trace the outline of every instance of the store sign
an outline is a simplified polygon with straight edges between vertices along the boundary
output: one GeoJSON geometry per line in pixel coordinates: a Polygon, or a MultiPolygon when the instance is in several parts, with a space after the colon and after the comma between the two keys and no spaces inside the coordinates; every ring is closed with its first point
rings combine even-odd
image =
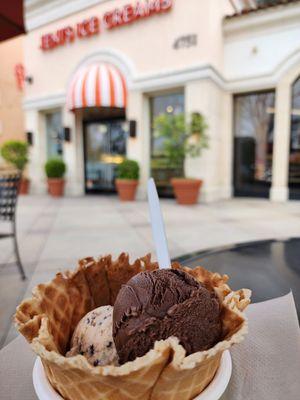
{"type": "Polygon", "coordinates": [[[60,29],[53,33],[46,34],[41,37],[41,41],[40,48],[45,51],[67,44],[79,39],[95,35],[100,33],[102,28],[110,30],[123,25],[130,24],[140,19],[146,18],[156,14],[167,12],[172,8],[172,0],[150,0],[146,1],[138,1],[134,4],[128,4],[105,13],[102,18],[95,16],[84,20],[76,24],[76,26],[67,26],[60,29]]]}
{"type": "Polygon", "coordinates": [[[25,75],[25,69],[23,65],[24,64],[19,63],[15,65],[15,75],[18,89],[21,91],[24,89],[25,75]]]}

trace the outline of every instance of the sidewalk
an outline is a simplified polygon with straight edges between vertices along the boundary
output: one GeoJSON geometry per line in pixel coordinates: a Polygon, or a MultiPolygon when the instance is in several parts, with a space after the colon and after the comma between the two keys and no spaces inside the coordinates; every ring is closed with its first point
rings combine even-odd
{"type": "MultiPolygon", "coordinates": [[[[28,278],[25,282],[21,282],[12,254],[12,244],[9,239],[0,241],[0,347],[12,340],[16,335],[15,329],[11,326],[10,321],[16,306],[24,297],[29,296],[32,287],[41,282],[51,279],[57,271],[75,267],[78,259],[87,256],[94,256],[110,253],[116,256],[123,251],[127,251],[132,259],[154,251],[150,227],[148,220],[147,202],[120,203],[115,196],[93,196],[78,198],[53,199],[49,197],[33,196],[22,196],[20,200],[18,210],[18,225],[20,252],[28,278]]],[[[277,204],[265,200],[243,199],[235,199],[227,201],[189,207],[178,206],[173,200],[162,200],[162,208],[168,237],[170,254],[172,258],[191,252],[228,244],[275,238],[300,237],[300,202],[292,202],[277,204]]]]}

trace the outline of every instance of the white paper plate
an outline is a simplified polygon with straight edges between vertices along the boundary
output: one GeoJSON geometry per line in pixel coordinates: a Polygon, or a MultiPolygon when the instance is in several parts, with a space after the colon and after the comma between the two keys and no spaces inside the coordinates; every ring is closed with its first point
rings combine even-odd
{"type": "MultiPolygon", "coordinates": [[[[227,349],[223,354],[221,361],[220,366],[213,380],[201,394],[197,396],[194,400],[217,400],[221,397],[225,390],[229,382],[232,370],[232,365],[230,353],[227,349]]],[[[39,400],[61,400],[63,399],[53,388],[49,382],[44,371],[43,364],[38,356],[34,364],[33,373],[33,383],[35,391],[39,400]]]]}

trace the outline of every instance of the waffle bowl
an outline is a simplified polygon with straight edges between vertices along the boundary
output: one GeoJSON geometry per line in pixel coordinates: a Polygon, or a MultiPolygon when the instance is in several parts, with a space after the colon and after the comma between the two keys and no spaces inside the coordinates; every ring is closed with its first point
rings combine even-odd
{"type": "MultiPolygon", "coordinates": [[[[200,394],[196,396],[193,400],[218,400],[223,394],[229,382],[231,376],[232,368],[232,363],[230,354],[229,350],[225,350],[222,355],[220,364],[216,373],[213,379],[209,384],[200,394]]],[[[34,365],[33,372],[33,383],[38,399],[43,400],[61,400],[63,399],[54,389],[49,382],[44,370],[44,368],[40,358],[37,357],[34,365]]]]}
{"type": "Polygon", "coordinates": [[[79,355],[69,358],[65,357],[73,331],[81,318],[88,312],[97,307],[109,304],[113,305],[120,287],[138,272],[157,269],[157,263],[151,262],[150,254],[130,264],[128,255],[123,253],[115,260],[108,256],[97,259],[87,258],[80,261],[77,269],[73,272],[58,273],[51,282],[38,285],[33,291],[33,297],[22,302],[17,309],[15,319],[18,330],[23,334],[36,354],[40,357],[49,382],[63,398],[71,400],[94,400],[98,399],[113,400],[121,399],[151,400],[166,399],[191,400],[205,389],[214,377],[218,369],[223,352],[242,340],[247,332],[247,320],[243,311],[250,301],[250,290],[244,289],[234,292],[227,284],[228,277],[210,272],[200,267],[193,270],[173,262],[172,268],[182,269],[204,284],[208,289],[216,292],[220,301],[223,330],[222,340],[209,350],[195,353],[186,357],[184,349],[174,337],[156,342],[154,348],[142,357],[120,366],[91,366],[84,356],[79,355]]]}

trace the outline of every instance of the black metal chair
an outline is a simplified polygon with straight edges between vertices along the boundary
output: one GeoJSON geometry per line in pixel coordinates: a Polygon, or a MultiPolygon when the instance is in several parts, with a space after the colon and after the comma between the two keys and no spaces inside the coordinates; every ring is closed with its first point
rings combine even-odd
{"type": "Polygon", "coordinates": [[[11,237],[13,238],[15,254],[16,255],[17,265],[22,278],[23,279],[27,279],[21,261],[18,247],[16,227],[16,209],[18,194],[19,187],[21,175],[17,173],[4,173],[0,175],[0,220],[10,221],[12,225],[12,232],[8,233],[0,233],[0,239],[3,239],[11,237]]]}

